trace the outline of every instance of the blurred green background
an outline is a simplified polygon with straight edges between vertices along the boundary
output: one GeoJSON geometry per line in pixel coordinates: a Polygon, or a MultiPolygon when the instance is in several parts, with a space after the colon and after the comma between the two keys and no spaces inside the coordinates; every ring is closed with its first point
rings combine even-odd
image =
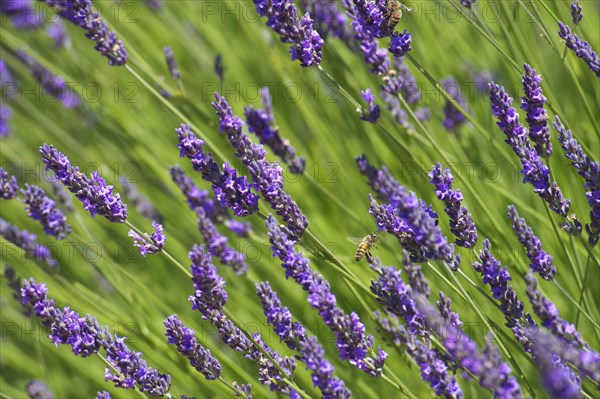
{"type": "MultiPolygon", "coordinates": [[[[210,188],[179,154],[175,129],[183,121],[142,82],[161,85],[176,96],[167,102],[202,130],[196,133],[229,161],[240,167],[227,140],[217,132],[218,122],[210,104],[215,90],[223,94],[240,117],[245,106],[261,107],[258,88],[270,87],[279,131],[308,162],[303,176],[286,173],[285,187],[308,217],[310,230],[367,286],[374,275],[365,262],[354,262],[355,245],[345,238],[364,236],[377,228],[368,211],[370,190],[357,170],[353,157],[365,153],[376,166],[386,164],[399,180],[435,208],[445,233],[449,235],[447,218],[426,175],[436,161],[451,167],[481,236],[492,240],[494,253],[510,270],[516,290],[530,312],[523,276],[529,268],[525,253],[513,233],[506,215],[506,205],[515,204],[556,262],[558,282],[578,301],[580,294],[572,269],[583,275],[588,256],[583,245],[558,229],[558,218],[546,212],[543,202],[520,180],[520,166],[493,120],[487,95],[475,87],[475,74],[488,71],[520,104],[522,63],[528,63],[542,74],[544,93],[553,109],[593,158],[600,154],[599,125],[600,94],[598,78],[570,51],[562,62],[563,47],[554,17],[570,24],[569,1],[478,1],[472,14],[498,48],[446,1],[411,2],[397,29],[413,33],[412,56],[436,82],[453,76],[460,84],[478,128],[469,122],[452,134],[442,127],[444,99],[428,78],[409,62],[423,95],[421,104],[430,108],[433,118],[424,127],[409,131],[396,124],[382,103],[382,117],[377,127],[363,122],[341,90],[316,68],[302,68],[290,59],[288,49],[258,16],[251,1],[166,1],[155,11],[138,2],[93,2],[130,51],[128,65],[144,79],[140,80],[126,68],[109,66],[78,27],[67,24],[72,43],[65,50],[56,50],[43,30],[21,31],[3,19],[1,55],[21,89],[36,87],[36,81],[14,56],[14,50],[21,47],[51,71],[63,77],[86,101],[82,108],[66,109],[50,98],[21,91],[12,101],[11,136],[0,139],[1,164],[23,183],[36,183],[51,192],[38,150],[42,143],[52,143],[87,173],[96,170],[122,193],[119,177],[124,175],[163,214],[167,243],[165,248],[185,265],[192,245],[201,241],[192,212],[169,177],[168,166],[180,164],[202,188],[210,188]],[[181,95],[164,64],[163,46],[172,46],[182,77],[185,95],[181,95]],[[224,82],[213,71],[214,57],[220,53],[224,59],[224,82]]],[[[204,380],[164,338],[163,319],[176,312],[223,364],[223,378],[253,385],[255,397],[276,396],[256,382],[256,366],[222,344],[212,328],[189,305],[192,283],[160,254],[141,258],[127,236],[128,227],[89,216],[76,201],[69,219],[74,232],[62,242],[44,235],[41,225],[26,216],[19,201],[0,201],[3,218],[38,235],[40,242],[49,246],[60,265],[60,273],[49,275],[2,239],[2,262],[13,266],[21,277],[46,282],[58,306],[70,306],[81,314],[90,313],[128,339],[129,347],[142,352],[149,365],[172,375],[172,394],[205,397],[232,396],[222,384],[204,380]]],[[[4,277],[0,286],[2,333],[0,391],[11,397],[26,397],[24,387],[32,377],[45,382],[57,398],[91,397],[99,390],[109,390],[114,397],[137,397],[136,392],[113,389],[103,378],[104,364],[97,358],[76,358],[67,347],[55,348],[38,321],[24,316],[4,277]]],[[[284,271],[271,255],[263,222],[256,216],[248,218],[256,231],[250,240],[229,237],[236,248],[246,254],[250,269],[248,276],[236,276],[230,269],[217,266],[227,283],[230,298],[227,307],[250,331],[258,330],[266,342],[283,354],[291,353],[266,324],[253,284],[268,280],[294,315],[319,337],[337,371],[356,397],[399,397],[399,392],[338,359],[334,337],[306,302],[306,294],[294,282],[285,280],[284,271]]],[[[361,103],[360,90],[370,87],[379,98],[380,79],[370,73],[359,50],[351,50],[338,38],[328,38],[324,46],[322,66],[344,90],[361,103]]],[[[310,242],[303,240],[303,253],[312,258],[311,265],[329,280],[343,310],[357,312],[378,345],[384,346],[369,312],[379,307],[373,299],[359,290],[366,307],[310,242]]],[[[534,365],[516,344],[498,309],[464,279],[459,279],[469,294],[505,335],[500,335],[537,397],[545,397],[534,365]]],[[[582,223],[590,220],[582,180],[569,165],[552,129],[553,156],[549,159],[553,174],[582,223]]],[[[451,273],[440,263],[424,267],[435,300],[440,289],[451,298],[465,325],[465,331],[481,345],[488,331],[473,309],[441,277],[451,273]]],[[[593,349],[599,349],[598,332],[554,284],[540,281],[541,290],[555,302],[564,318],[576,324],[593,349]]],[[[389,347],[388,366],[418,398],[435,396],[408,357],[389,347]]],[[[600,50],[600,2],[582,1],[584,18],[575,32],[600,50]]],[[[394,237],[384,235],[376,254],[384,265],[399,265],[402,250],[394,237]]],[[[599,269],[592,266],[585,284],[593,318],[598,321],[599,269]]],[[[312,397],[318,395],[301,363],[294,378],[312,397]]],[[[489,393],[459,376],[466,397],[486,397],[489,393]]],[[[473,254],[464,250],[461,269],[485,289],[470,265],[473,254]]],[[[152,226],[131,205],[129,221],[148,232],[152,226]]],[[[598,394],[586,381],[586,390],[598,394]]]]}

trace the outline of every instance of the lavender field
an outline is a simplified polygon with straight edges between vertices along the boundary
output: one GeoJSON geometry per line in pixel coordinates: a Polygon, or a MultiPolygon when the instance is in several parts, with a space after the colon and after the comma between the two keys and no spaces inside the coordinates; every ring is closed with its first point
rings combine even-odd
{"type": "Polygon", "coordinates": [[[384,398],[600,398],[600,56],[600,3],[596,0],[439,0],[400,2],[393,0],[45,0],[0,0],[0,325],[0,398],[384,398]]]}

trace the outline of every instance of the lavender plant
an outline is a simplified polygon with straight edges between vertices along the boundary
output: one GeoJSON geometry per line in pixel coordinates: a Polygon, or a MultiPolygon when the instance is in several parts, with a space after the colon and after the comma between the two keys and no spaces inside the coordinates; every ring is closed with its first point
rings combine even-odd
{"type": "Polygon", "coordinates": [[[600,389],[598,294],[599,204],[597,54],[600,17],[590,2],[525,2],[457,1],[402,4],[395,0],[258,0],[251,2],[130,2],[1,0],[0,125],[0,297],[2,327],[2,395],[9,397],[83,397],[162,396],[167,398],[260,397],[324,398],[375,397],[519,398],[530,397],[596,398],[600,389]],[[379,240],[359,262],[346,237],[373,235],[379,240]],[[173,167],[178,151],[199,175],[173,167]],[[53,290],[58,308],[37,281],[43,279],[53,290]],[[111,66],[91,54],[89,38],[111,66]],[[124,175],[141,183],[111,186],[124,175]],[[76,313],[75,307],[94,313],[102,321],[76,313]],[[85,213],[101,215],[111,223],[93,220],[85,213]],[[475,268],[459,268],[459,255],[475,268]],[[461,82],[460,89],[445,79],[448,75],[461,82]],[[495,121],[510,146],[502,144],[495,121]],[[71,193],[84,207],[73,207],[71,193]],[[560,144],[565,154],[552,154],[560,144]]]}

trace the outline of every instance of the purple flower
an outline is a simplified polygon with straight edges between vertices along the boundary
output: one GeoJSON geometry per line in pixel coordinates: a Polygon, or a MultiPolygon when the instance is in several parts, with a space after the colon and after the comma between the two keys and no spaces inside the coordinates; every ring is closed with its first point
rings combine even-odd
{"type": "Polygon", "coordinates": [[[530,128],[529,133],[529,137],[535,145],[536,152],[541,156],[547,158],[552,154],[552,146],[550,142],[550,133],[547,124],[547,114],[544,106],[546,99],[540,86],[541,77],[536,70],[525,64],[525,73],[522,79],[523,85],[523,89],[525,96],[521,98],[521,107],[527,114],[526,120],[530,128]]]}
{"type": "Polygon", "coordinates": [[[256,110],[252,107],[245,107],[245,114],[248,131],[255,134],[260,139],[260,143],[270,148],[282,161],[290,166],[290,172],[297,174],[303,174],[305,163],[304,157],[296,158],[296,152],[287,139],[283,139],[279,134],[279,130],[275,125],[271,99],[268,86],[260,89],[261,99],[264,109],[256,110]]]}
{"type": "Polygon", "coordinates": [[[61,102],[64,107],[69,108],[78,107],[81,102],[81,98],[70,88],[62,77],[53,74],[21,49],[17,50],[17,56],[20,61],[27,66],[32,74],[43,87],[45,93],[61,102]]]}
{"type": "Polygon", "coordinates": [[[380,230],[395,235],[403,247],[408,251],[413,262],[422,262],[428,259],[442,260],[453,270],[457,270],[460,264],[460,256],[455,254],[453,244],[449,244],[438,225],[436,220],[429,211],[425,203],[417,198],[416,194],[403,192],[388,205],[380,205],[370,196],[371,205],[369,211],[374,217],[380,230]]]}
{"type": "Polygon", "coordinates": [[[529,141],[527,129],[519,122],[519,116],[516,110],[510,106],[513,100],[508,96],[503,87],[498,85],[491,81],[489,85],[490,91],[490,98],[492,105],[492,111],[494,115],[498,120],[497,125],[505,134],[507,138],[506,143],[510,145],[516,155],[520,158],[523,168],[521,171],[524,177],[523,182],[532,184],[534,188],[534,192],[547,202],[551,209],[561,216],[566,217],[569,211],[570,205],[570,201],[563,198],[562,193],[555,182],[550,185],[549,171],[548,167],[544,165],[539,155],[529,141]]]}
{"type": "Polygon", "coordinates": [[[168,46],[165,46],[163,52],[164,50],[165,59],[169,72],[170,73],[173,80],[179,80],[181,76],[176,63],[174,54],[173,53],[172,48],[168,46]]]}
{"type": "Polygon", "coordinates": [[[146,392],[153,396],[162,396],[168,393],[170,385],[170,376],[161,374],[157,371],[147,366],[146,362],[141,358],[141,353],[132,352],[124,342],[125,338],[110,334],[107,327],[101,327],[96,319],[92,316],[81,317],[67,306],[63,309],[55,307],[54,300],[47,298],[48,289],[45,284],[37,284],[34,280],[24,281],[24,285],[21,291],[22,303],[31,305],[34,309],[36,316],[41,319],[43,325],[51,329],[50,337],[56,345],[63,344],[71,345],[74,355],[88,357],[99,352],[100,348],[105,349],[107,360],[118,370],[118,374],[112,375],[106,366],[105,379],[113,381],[115,387],[132,388],[136,384],[140,392],[146,392]]]}
{"type": "Polygon", "coordinates": [[[324,398],[349,398],[351,393],[345,386],[344,382],[333,375],[334,369],[330,362],[325,357],[325,352],[323,348],[315,337],[307,337],[305,328],[300,322],[292,322],[292,315],[288,308],[282,306],[279,298],[267,281],[256,285],[257,294],[261,301],[266,318],[268,323],[273,325],[276,333],[280,338],[290,349],[298,351],[300,355],[299,360],[303,361],[311,371],[313,383],[321,392],[324,398]]]}
{"type": "Polygon", "coordinates": [[[48,36],[54,40],[54,45],[56,49],[64,48],[69,40],[69,36],[67,31],[65,25],[62,20],[56,20],[49,25],[47,29],[48,36]]]}
{"type": "Polygon", "coordinates": [[[155,11],[159,10],[162,6],[163,4],[163,0],[144,0],[144,4],[150,9],[155,11]]]}
{"type": "Polygon", "coordinates": [[[600,58],[594,51],[588,42],[580,38],[576,35],[572,33],[569,26],[559,21],[559,31],[558,33],[561,38],[566,41],[566,46],[574,52],[577,57],[585,61],[589,68],[595,73],[596,77],[600,78],[600,58]]]}
{"type": "Polygon", "coordinates": [[[224,343],[228,346],[259,365],[259,381],[263,384],[269,385],[272,390],[276,390],[287,394],[298,395],[283,380],[283,378],[292,376],[296,366],[294,359],[283,357],[263,343],[259,335],[255,333],[253,337],[256,344],[247,337],[245,333],[228,318],[221,310],[227,301],[227,293],[225,289],[225,282],[218,274],[216,267],[212,264],[211,257],[206,248],[195,245],[189,255],[192,262],[191,269],[194,286],[194,295],[189,297],[193,309],[198,311],[216,327],[224,343]],[[282,375],[278,368],[264,355],[257,345],[272,356],[284,371],[285,375],[282,375]]]}
{"type": "Polygon", "coordinates": [[[575,26],[583,19],[582,8],[580,5],[578,0],[574,0],[576,1],[571,2],[570,6],[571,10],[571,14],[573,23],[575,26]]]}
{"type": "Polygon", "coordinates": [[[210,309],[219,310],[223,308],[228,298],[227,292],[225,290],[225,282],[220,276],[212,261],[210,254],[205,246],[195,245],[189,253],[189,257],[192,262],[191,268],[192,280],[194,283],[194,295],[188,298],[193,304],[192,308],[195,310],[210,309]]]}
{"type": "Polygon", "coordinates": [[[196,208],[196,209],[196,211],[198,228],[203,237],[204,241],[206,242],[207,248],[211,256],[217,257],[221,263],[232,268],[236,274],[241,275],[246,274],[248,267],[245,261],[245,255],[235,250],[227,245],[228,238],[220,234],[216,227],[211,220],[202,207],[196,208]]]}
{"type": "Polygon", "coordinates": [[[451,398],[460,399],[464,397],[462,390],[455,377],[449,372],[448,359],[436,349],[432,349],[429,340],[421,338],[408,332],[403,325],[392,325],[389,319],[384,319],[379,312],[374,312],[375,317],[379,325],[388,335],[392,337],[394,345],[403,347],[418,365],[420,369],[422,379],[428,383],[435,391],[436,395],[451,398]]]}
{"type": "MultiPolygon", "coordinates": [[[[478,377],[480,386],[494,391],[494,397],[507,399],[522,397],[519,385],[515,377],[511,376],[512,371],[508,364],[504,363],[497,350],[488,343],[481,354],[479,351],[476,342],[462,332],[460,328],[461,323],[457,316],[445,318],[431,306],[424,297],[420,296],[416,298],[417,309],[423,314],[427,327],[442,338],[442,343],[447,352],[447,356],[458,366],[468,371],[478,377]]],[[[438,302],[438,308],[450,306],[438,302]]]]}
{"type": "MultiPolygon", "coordinates": [[[[443,126],[448,130],[452,132],[456,131],[459,126],[463,125],[466,121],[466,117],[450,102],[446,101],[444,108],[444,113],[445,117],[443,121],[443,126]]],[[[459,85],[457,81],[452,78],[448,78],[441,83],[444,88],[461,107],[468,110],[468,106],[465,100],[459,85]]]]}
{"type": "Polygon", "coordinates": [[[12,111],[10,107],[6,106],[4,103],[0,103],[0,138],[6,137],[10,134],[11,130],[9,122],[12,115],[12,111]]]}
{"type": "Polygon", "coordinates": [[[323,39],[327,38],[329,35],[337,37],[344,41],[348,41],[351,33],[347,24],[347,18],[341,10],[335,0],[299,0],[300,6],[314,18],[314,23],[315,29],[323,39]]]}
{"type": "Polygon", "coordinates": [[[68,212],[73,212],[73,206],[71,196],[62,184],[57,180],[53,179],[51,182],[53,194],[56,196],[58,202],[62,209],[68,212]]]}
{"type": "Polygon", "coordinates": [[[556,336],[567,342],[576,345],[579,349],[588,348],[587,344],[583,339],[581,334],[574,325],[561,318],[558,310],[554,304],[537,289],[537,280],[533,272],[531,271],[526,274],[525,278],[527,285],[527,296],[528,296],[535,314],[541,319],[543,326],[552,332],[556,336]]]}
{"type": "Polygon", "coordinates": [[[26,386],[26,390],[28,395],[30,399],[53,399],[54,397],[48,387],[42,382],[38,380],[31,380],[26,386]]]}
{"type": "Polygon", "coordinates": [[[475,0],[461,0],[461,5],[467,8],[471,8],[475,0]]]}
{"type": "Polygon", "coordinates": [[[577,349],[550,335],[542,331],[535,330],[529,333],[533,335],[537,338],[533,341],[532,350],[542,374],[542,384],[551,397],[564,398],[581,398],[581,384],[578,376],[573,373],[567,365],[562,362],[562,359],[572,362],[579,370],[583,375],[587,375],[600,385],[600,357],[592,352],[585,351],[581,352],[577,349]],[[580,354],[588,354],[595,358],[597,362],[581,362],[580,354]]]}
{"type": "Polygon", "coordinates": [[[252,225],[248,222],[243,222],[232,219],[229,219],[224,222],[228,229],[239,237],[248,238],[250,234],[253,230],[252,229],[252,225]]]}
{"type": "Polygon", "coordinates": [[[140,214],[150,220],[162,221],[162,217],[147,198],[139,192],[133,184],[127,180],[126,176],[122,176],[121,181],[124,194],[127,198],[133,205],[140,214]]]}
{"type": "Polygon", "coordinates": [[[453,178],[448,167],[444,173],[439,162],[434,165],[432,171],[428,174],[431,178],[430,183],[436,187],[435,193],[439,200],[443,201],[446,206],[444,210],[450,219],[450,225],[451,231],[457,238],[456,245],[467,248],[472,248],[476,244],[478,237],[477,230],[466,207],[461,206],[463,196],[460,190],[452,190],[452,184],[453,178]]]}
{"type": "Polygon", "coordinates": [[[288,232],[298,239],[302,236],[308,225],[308,221],[292,198],[283,190],[283,182],[282,169],[277,162],[271,164],[265,157],[265,152],[262,145],[253,144],[248,136],[241,131],[243,123],[233,112],[226,100],[217,93],[215,93],[216,100],[213,104],[220,122],[219,131],[225,133],[228,139],[236,151],[236,155],[248,169],[252,177],[253,187],[261,193],[264,199],[283,220],[287,225],[288,232]]]}
{"type": "Polygon", "coordinates": [[[360,48],[364,56],[364,59],[367,64],[371,66],[371,72],[377,75],[386,75],[390,69],[390,61],[386,50],[379,47],[376,39],[370,36],[366,36],[361,39],[361,43],[360,48]]]}
{"type": "Polygon", "coordinates": [[[244,176],[237,176],[236,170],[230,167],[228,163],[223,164],[223,171],[222,175],[217,163],[213,159],[211,155],[203,152],[202,148],[206,142],[201,140],[190,130],[190,126],[186,124],[182,124],[176,131],[178,135],[179,143],[177,146],[180,150],[180,157],[187,157],[192,163],[194,170],[201,172],[204,180],[212,183],[212,188],[218,201],[225,207],[231,208],[236,216],[247,216],[252,214],[258,210],[258,196],[252,193],[250,185],[244,176]]]}
{"type": "Polygon", "coordinates": [[[128,235],[134,239],[134,245],[138,248],[141,255],[144,256],[148,254],[153,254],[161,251],[166,241],[167,236],[163,234],[163,226],[159,223],[153,221],[152,225],[155,231],[150,235],[146,234],[145,233],[143,237],[133,230],[129,231],[128,235]]]}
{"type": "MultiPolygon", "coordinates": [[[[410,333],[424,336],[428,336],[428,332],[425,328],[423,315],[417,310],[411,287],[405,283],[400,277],[401,271],[397,270],[393,267],[382,267],[377,262],[370,267],[378,274],[378,280],[372,280],[370,288],[372,293],[376,296],[377,300],[388,312],[400,317],[406,321],[407,325],[410,329],[410,333]]],[[[408,259],[408,254],[404,251],[405,259],[405,264],[411,263],[408,259]]]]}
{"type": "Polygon", "coordinates": [[[219,78],[220,82],[223,82],[224,76],[224,69],[222,61],[222,56],[220,52],[219,54],[217,54],[214,60],[214,68],[213,66],[214,71],[217,75],[219,78]]]}
{"type": "Polygon", "coordinates": [[[363,99],[368,105],[368,109],[360,109],[358,110],[361,115],[359,119],[375,124],[380,116],[380,107],[374,102],[376,98],[369,88],[365,89],[367,90],[361,91],[361,95],[363,99]]]}
{"type": "Polygon", "coordinates": [[[78,0],[68,1],[44,0],[48,5],[56,9],[60,16],[66,19],[85,30],[86,37],[96,42],[95,49],[108,59],[110,65],[118,66],[125,65],[127,58],[127,52],[121,40],[117,39],[115,31],[109,31],[106,23],[97,12],[92,10],[92,4],[91,0],[78,0]]]}
{"type": "Polygon", "coordinates": [[[109,392],[105,391],[99,391],[96,396],[95,399],[111,399],[109,392]]]}
{"type": "Polygon", "coordinates": [[[143,353],[131,351],[124,342],[126,338],[113,335],[107,334],[107,345],[103,345],[106,352],[107,360],[119,371],[115,374],[111,374],[112,368],[106,367],[104,375],[106,381],[112,381],[115,387],[128,389],[133,388],[136,383],[140,391],[145,392],[154,397],[160,397],[165,395],[169,392],[171,380],[169,375],[161,374],[159,371],[147,366],[147,364],[141,357],[143,353]]]}
{"type": "Polygon", "coordinates": [[[490,286],[493,297],[501,303],[500,309],[505,315],[509,327],[519,324],[519,320],[525,317],[523,310],[524,306],[522,302],[517,299],[513,288],[507,283],[512,279],[506,267],[502,267],[501,263],[495,258],[491,252],[491,245],[488,239],[483,241],[483,248],[479,254],[480,262],[474,262],[472,265],[475,270],[481,274],[483,283],[490,286]]]}
{"type": "Polygon", "coordinates": [[[391,38],[389,45],[389,49],[392,54],[396,57],[402,57],[408,53],[411,50],[412,36],[409,32],[407,34],[406,29],[401,33],[393,32],[391,38]]]}
{"type": "Polygon", "coordinates": [[[104,179],[99,176],[97,172],[92,172],[90,179],[80,171],[79,167],[73,167],[68,158],[57,150],[51,145],[45,144],[40,147],[40,151],[43,161],[46,165],[46,170],[52,169],[59,180],[83,203],[84,209],[88,211],[93,217],[97,214],[102,215],[111,222],[124,223],[127,217],[127,206],[122,203],[119,194],[113,195],[113,186],[107,185],[104,179]]]}
{"type": "Polygon", "coordinates": [[[304,258],[301,253],[296,252],[294,248],[295,241],[291,239],[277,223],[275,219],[270,215],[265,222],[272,246],[273,254],[283,262],[282,266],[286,272],[286,278],[292,277],[297,284],[301,285],[304,290],[308,292],[308,301],[311,306],[318,311],[324,323],[336,334],[338,350],[341,360],[348,360],[353,365],[372,376],[380,376],[383,365],[387,354],[380,350],[377,356],[368,355],[373,349],[373,336],[365,336],[365,327],[360,321],[358,315],[353,312],[349,315],[343,312],[336,304],[336,297],[331,292],[329,283],[320,275],[310,268],[308,259],[304,258]]]}
{"type": "Polygon", "coordinates": [[[209,349],[205,348],[199,343],[194,335],[194,331],[188,328],[181,322],[176,314],[174,314],[165,319],[164,324],[166,328],[166,334],[169,343],[175,345],[178,351],[189,360],[190,364],[208,380],[214,380],[220,377],[221,371],[221,366],[217,359],[213,357],[209,349]]]}
{"type": "Polygon", "coordinates": [[[600,163],[597,161],[592,161],[589,157],[583,150],[577,141],[573,136],[571,131],[566,129],[560,120],[557,115],[553,125],[559,134],[558,139],[564,151],[567,158],[571,161],[571,165],[577,170],[579,175],[585,179],[585,188],[589,190],[585,193],[591,208],[590,215],[590,223],[585,227],[589,235],[588,240],[591,246],[595,246],[598,242],[600,237],[600,163]]]}
{"type": "Polygon", "coordinates": [[[227,208],[222,206],[221,203],[210,198],[208,190],[201,190],[185,172],[179,166],[170,168],[170,172],[172,179],[178,186],[186,197],[190,209],[196,212],[198,208],[202,208],[204,213],[214,225],[223,223],[235,234],[241,237],[247,237],[252,230],[250,223],[246,222],[242,222],[232,219],[227,208]]]}
{"type": "Polygon", "coordinates": [[[377,38],[381,38],[392,35],[392,33],[396,24],[390,21],[392,12],[400,13],[401,15],[399,2],[392,0],[396,11],[391,11],[389,7],[389,0],[354,0],[355,19],[358,23],[362,30],[367,32],[377,38]]]}
{"type": "Polygon", "coordinates": [[[71,226],[67,224],[66,217],[62,211],[57,208],[55,202],[49,198],[44,190],[37,186],[25,184],[25,188],[20,190],[24,197],[23,201],[26,205],[25,209],[29,217],[39,221],[42,225],[46,234],[55,236],[60,240],[64,239],[71,231],[71,226]]]}
{"type": "Polygon", "coordinates": [[[531,263],[530,264],[531,269],[539,274],[544,279],[549,281],[553,279],[556,273],[556,268],[553,264],[552,257],[543,250],[539,238],[535,235],[530,227],[526,223],[524,218],[520,218],[514,205],[510,205],[508,208],[508,216],[512,223],[512,227],[520,243],[524,246],[527,251],[527,255],[531,263]]]}
{"type": "Polygon", "coordinates": [[[17,227],[13,225],[1,218],[0,219],[0,235],[10,242],[23,250],[28,255],[35,259],[36,261],[44,263],[52,268],[58,268],[58,262],[53,258],[50,249],[36,242],[37,236],[28,232],[27,230],[20,231],[17,227]]]}
{"type": "Polygon", "coordinates": [[[17,180],[15,176],[10,176],[8,172],[4,168],[0,167],[0,198],[8,200],[12,199],[17,197],[17,193],[19,188],[17,180]]]}
{"type": "Polygon", "coordinates": [[[5,0],[0,5],[0,12],[11,18],[12,24],[18,29],[33,29],[38,28],[44,24],[44,16],[34,8],[34,3],[30,0],[5,0]]]}
{"type": "Polygon", "coordinates": [[[292,0],[280,0],[274,1],[268,0],[253,0],[259,15],[267,17],[267,26],[280,35],[281,42],[293,44],[290,50],[293,60],[298,59],[303,67],[315,65],[319,65],[321,61],[321,49],[324,43],[318,32],[313,29],[313,22],[308,12],[301,18],[299,18],[297,9],[294,5],[292,0]]]}

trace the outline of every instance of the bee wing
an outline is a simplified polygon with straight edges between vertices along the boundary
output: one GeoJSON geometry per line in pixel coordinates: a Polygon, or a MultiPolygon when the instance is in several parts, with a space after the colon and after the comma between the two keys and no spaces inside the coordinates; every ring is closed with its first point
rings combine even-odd
{"type": "Polygon", "coordinates": [[[352,243],[356,245],[358,245],[362,242],[363,238],[349,236],[348,238],[347,236],[347,240],[352,243]]]}

